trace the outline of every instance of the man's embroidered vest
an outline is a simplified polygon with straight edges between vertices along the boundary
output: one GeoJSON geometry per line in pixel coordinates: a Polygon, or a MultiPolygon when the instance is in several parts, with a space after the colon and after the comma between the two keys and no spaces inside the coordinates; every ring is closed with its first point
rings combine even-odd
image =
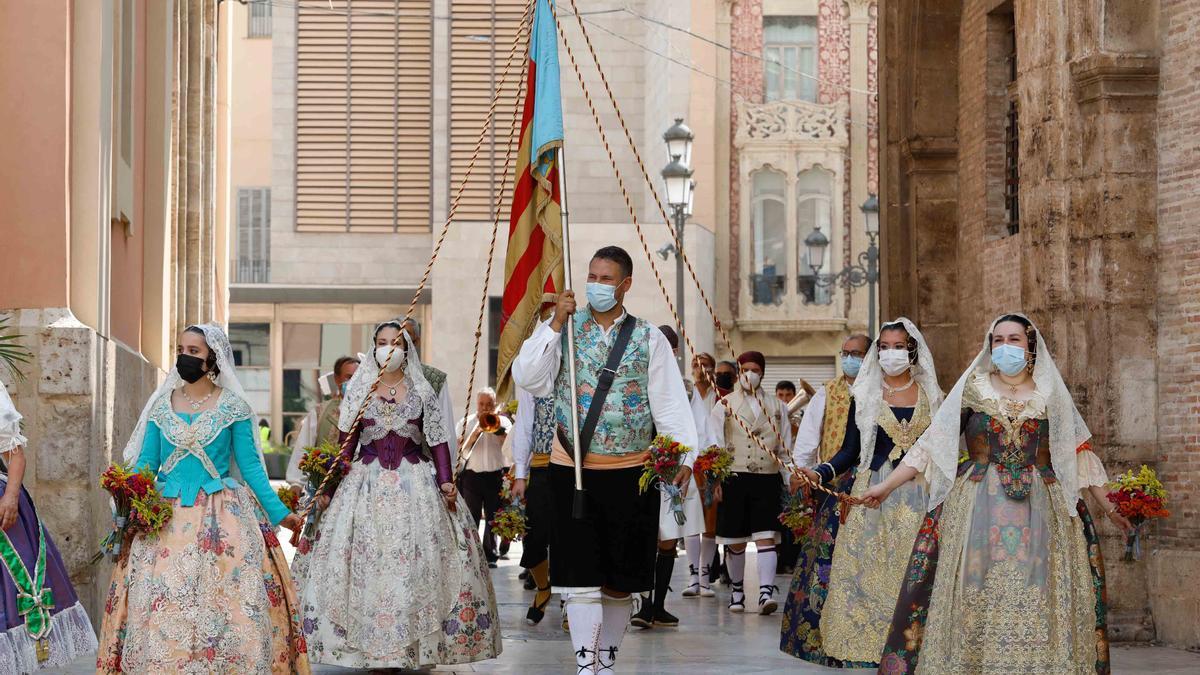
{"type": "Polygon", "coordinates": [[[556,425],[555,404],[555,398],[548,396],[534,399],[534,418],[532,428],[531,451],[533,455],[551,455],[556,425]]]}
{"type": "Polygon", "coordinates": [[[769,451],[780,453],[784,451],[779,433],[780,417],[784,405],[775,397],[763,394],[759,398],[763,412],[756,416],[749,402],[752,396],[740,388],[726,397],[734,414],[738,416],[768,451],[764,451],[760,445],[750,438],[743,427],[731,415],[726,416],[724,429],[726,444],[733,454],[733,470],[737,472],[764,474],[777,473],[781,466],[769,451]]]}
{"type": "MultiPolygon", "coordinates": [[[[618,455],[642,451],[648,448],[653,439],[654,427],[649,403],[648,382],[650,326],[644,320],[636,319],[636,324],[603,407],[588,451],[600,455],[618,455]]],[[[612,342],[617,336],[619,325],[614,325],[606,341],[603,329],[592,317],[588,309],[580,309],[573,317],[576,335],[576,373],[578,389],[578,421],[581,429],[587,416],[601,371],[605,366],[612,342]]],[[[555,391],[555,416],[565,438],[570,438],[570,397],[568,368],[566,364],[567,352],[565,342],[567,331],[563,331],[562,365],[558,374],[555,391]]]]}

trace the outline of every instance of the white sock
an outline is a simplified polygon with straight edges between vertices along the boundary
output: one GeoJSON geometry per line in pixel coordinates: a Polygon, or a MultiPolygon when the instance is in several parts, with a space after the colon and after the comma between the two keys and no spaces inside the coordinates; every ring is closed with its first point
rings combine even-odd
{"type": "Polygon", "coordinates": [[[727,546],[725,556],[725,564],[732,584],[740,584],[744,581],[745,571],[745,550],[736,552],[727,546]]]}
{"type": "Polygon", "coordinates": [[[715,538],[706,536],[701,538],[700,545],[700,556],[702,563],[702,570],[701,585],[708,588],[708,570],[715,555],[717,546],[715,538]]]}
{"type": "Polygon", "coordinates": [[[615,662],[632,614],[632,596],[627,596],[621,599],[602,592],[601,597],[603,612],[603,619],[600,629],[597,666],[597,673],[612,673],[615,662]]]}
{"type": "MultiPolygon", "coordinates": [[[[684,542],[689,568],[699,570],[700,568],[702,556],[702,547],[700,535],[693,535],[685,538],[684,542]]],[[[709,560],[711,560],[711,551],[710,556],[709,560]]]]}
{"type": "Polygon", "coordinates": [[[773,586],[773,581],[776,573],[777,553],[774,546],[764,547],[760,545],[757,549],[757,563],[760,587],[760,592],[764,586],[773,586]]]}
{"type": "Polygon", "coordinates": [[[598,590],[592,592],[568,594],[564,601],[569,622],[572,643],[580,673],[595,673],[596,654],[600,640],[604,611],[601,602],[601,594],[598,590]]]}

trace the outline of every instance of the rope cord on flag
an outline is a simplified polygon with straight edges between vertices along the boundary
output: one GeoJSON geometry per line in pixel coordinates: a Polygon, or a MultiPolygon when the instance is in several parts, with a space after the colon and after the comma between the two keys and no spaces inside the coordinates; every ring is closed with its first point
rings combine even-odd
{"type": "MultiPolygon", "coordinates": [[[[493,92],[489,107],[464,175],[457,189],[436,243],[418,286],[414,293],[402,324],[412,318],[418,303],[428,282],[434,264],[438,258],[451,224],[456,216],[460,202],[479,156],[485,138],[494,120],[501,92],[506,88],[514,59],[522,42],[522,35],[527,35],[532,16],[534,0],[527,0],[526,10],[506,61],[499,83],[493,92]]],[[[349,456],[353,462],[354,450],[349,447],[361,425],[370,397],[364,398],[342,445],[340,454],[349,456]]],[[[323,479],[318,488],[297,514],[302,520],[311,513],[318,496],[323,494],[335,477],[331,470],[323,479]]],[[[392,348],[380,368],[372,388],[378,385],[381,378],[392,358],[405,347],[403,332],[391,342],[392,348]]],[[[478,336],[476,351],[478,353],[478,336]]]]}
{"type": "MultiPolygon", "coordinates": [[[[559,35],[581,88],[613,170],[641,244],[659,288],[669,309],[679,326],[683,327],[675,305],[671,299],[658,268],[654,261],[642,227],[627,188],[588,88],[577,63],[573,50],[566,40],[560,18],[555,14],[555,20],[559,35]]],[[[824,493],[841,501],[849,501],[849,496],[830,489],[811,479],[799,471],[790,457],[782,456],[773,449],[767,447],[751,430],[747,424],[736,415],[731,416],[760,449],[772,456],[793,475],[797,477],[811,488],[824,493]]],[[[612,95],[586,32],[580,24],[590,51],[610,96],[612,95]]],[[[686,343],[690,351],[696,351],[689,337],[681,329],[681,337],[686,343]]],[[[729,402],[723,397],[720,401],[731,414],[732,412],[729,402]]],[[[632,147],[632,140],[622,117],[622,126],[632,147]]],[[[639,165],[646,174],[644,164],[638,155],[639,165]]],[[[720,323],[713,312],[714,323],[720,328],[720,323]]],[[[555,12],[555,3],[549,3],[552,12],[555,12]]],[[[693,270],[692,279],[700,286],[693,270]]],[[[705,301],[711,313],[712,309],[706,297],[705,301]]],[[[615,99],[611,99],[615,109],[616,105],[615,99]]],[[[661,202],[657,203],[662,211],[661,202]]],[[[573,6],[576,0],[570,0],[573,6]]],[[[779,435],[777,428],[774,432],[779,435]]],[[[775,427],[773,420],[771,426],[775,427]]]]}
{"type": "MultiPolygon", "coordinates": [[[[477,323],[474,335],[475,339],[473,355],[468,379],[463,418],[464,422],[469,415],[481,343],[483,322],[487,308],[488,290],[495,254],[498,237],[500,220],[506,189],[496,190],[491,238],[486,269],[483,279],[477,323]]],[[[519,146],[520,139],[518,134],[522,119],[520,108],[526,87],[526,78],[519,78],[517,95],[513,99],[513,112],[508,141],[505,148],[505,158],[501,184],[502,188],[508,186],[514,146],[519,146]]],[[[455,482],[464,468],[470,453],[464,446],[468,426],[464,423],[458,441],[459,452],[452,477],[455,482]]],[[[516,42],[520,42],[520,35],[526,32],[526,22],[532,14],[535,0],[528,0],[516,42]]]]}
{"type": "MultiPolygon", "coordinates": [[[[674,224],[668,215],[625,120],[622,112],[605,74],[599,63],[599,59],[583,19],[579,14],[576,0],[569,0],[575,17],[611,106],[616,114],[628,145],[638,165],[645,183],[648,187],[661,216],[675,242],[681,241],[674,224]]],[[[678,246],[677,254],[690,274],[692,281],[735,363],[737,362],[737,355],[730,338],[719,318],[682,246],[678,246]]],[[[659,273],[648,246],[638,224],[638,231],[644,251],[657,278],[659,273]]],[[[675,318],[681,334],[692,354],[697,353],[686,333],[683,322],[676,313],[675,318]]],[[[779,438],[783,438],[773,416],[767,415],[768,421],[773,433],[779,438]]],[[[660,279],[659,285],[673,312],[674,308],[660,279]]],[[[754,395],[765,411],[767,409],[757,390],[754,395]]],[[[610,151],[609,156],[615,172],[620,173],[610,151]]],[[[601,135],[607,148],[607,139],[601,129],[601,135]]],[[[590,97],[585,87],[585,96],[591,106],[590,97]]],[[[599,126],[599,120],[593,107],[594,118],[599,126]]],[[[623,182],[618,174],[618,180],[624,190],[623,182]]],[[[785,463],[790,471],[793,467],[789,463],[785,463]]],[[[634,208],[630,203],[631,215],[634,208]]],[[[584,81],[580,78],[581,87],[584,81]]],[[[574,58],[571,65],[575,66],[574,58]]]]}

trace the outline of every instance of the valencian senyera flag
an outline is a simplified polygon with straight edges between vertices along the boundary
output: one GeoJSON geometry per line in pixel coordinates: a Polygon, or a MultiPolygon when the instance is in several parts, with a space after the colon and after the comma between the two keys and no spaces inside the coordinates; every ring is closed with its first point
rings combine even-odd
{"type": "Polygon", "coordinates": [[[500,396],[505,399],[511,395],[510,365],[539,318],[541,309],[563,285],[561,197],[558,185],[557,151],[563,144],[563,131],[556,27],[549,0],[537,0],[529,41],[526,94],[523,109],[507,250],[496,376],[500,396]]]}

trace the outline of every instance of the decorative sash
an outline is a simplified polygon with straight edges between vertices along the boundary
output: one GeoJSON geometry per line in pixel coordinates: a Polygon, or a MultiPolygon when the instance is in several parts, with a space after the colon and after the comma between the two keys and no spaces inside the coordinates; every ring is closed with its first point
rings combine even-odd
{"type": "Polygon", "coordinates": [[[826,398],[821,435],[821,443],[819,447],[819,460],[826,463],[841,449],[844,439],[852,399],[850,386],[844,377],[840,376],[829,381],[825,384],[826,398]]]}
{"type": "MultiPolygon", "coordinates": [[[[45,587],[47,546],[44,528],[39,519],[38,524],[39,535],[38,550],[34,573],[31,575],[7,534],[0,532],[4,536],[0,540],[0,556],[18,591],[17,604],[18,613],[24,618],[26,629],[32,638],[41,642],[52,630],[51,611],[54,605],[52,589],[45,587]]],[[[44,645],[38,644],[38,659],[43,662],[49,656],[44,645]]]]}

